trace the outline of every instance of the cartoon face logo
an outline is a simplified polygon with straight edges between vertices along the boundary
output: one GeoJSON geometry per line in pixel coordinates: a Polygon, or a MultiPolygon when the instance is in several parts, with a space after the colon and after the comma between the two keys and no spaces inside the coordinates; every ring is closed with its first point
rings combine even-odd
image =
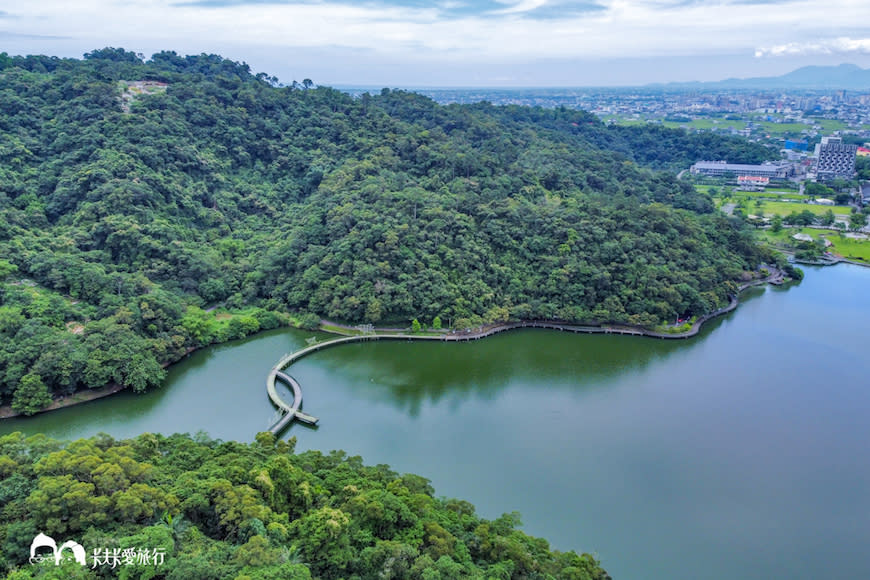
{"type": "Polygon", "coordinates": [[[84,548],[76,542],[72,541],[67,541],[58,548],[54,539],[40,532],[32,542],[30,550],[30,563],[40,563],[50,559],[54,560],[55,565],[59,565],[63,558],[65,550],[69,549],[75,561],[82,565],[86,565],[86,556],[84,548]],[[51,555],[45,552],[37,554],[37,551],[41,548],[51,548],[51,555]]]}

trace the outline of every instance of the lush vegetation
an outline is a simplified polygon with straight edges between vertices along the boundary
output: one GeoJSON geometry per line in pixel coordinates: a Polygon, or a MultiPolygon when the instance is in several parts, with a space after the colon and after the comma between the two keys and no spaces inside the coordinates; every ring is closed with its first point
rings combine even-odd
{"type": "Polygon", "coordinates": [[[591,555],[553,552],[546,542],[517,531],[518,516],[510,513],[492,521],[481,519],[467,501],[436,498],[428,480],[415,475],[398,475],[385,466],[364,467],[359,457],[346,457],[343,452],[293,454],[294,441],[277,441],[270,433],[260,433],[255,444],[213,441],[204,437],[143,435],[131,440],[116,441],[106,435],[65,444],[40,436],[27,438],[17,433],[0,438],[0,564],[14,580],[32,578],[229,579],[383,578],[435,580],[439,579],[500,578],[603,580],[610,578],[591,555]],[[87,568],[71,562],[56,569],[54,561],[42,566],[29,563],[31,541],[40,531],[62,542],[72,538],[87,548],[87,568]],[[160,550],[165,554],[163,565],[92,566],[92,552],[127,548],[160,550]]]}
{"type": "Polygon", "coordinates": [[[84,60],[0,55],[0,321],[0,396],[16,410],[33,413],[54,396],[115,382],[138,391],[161,384],[164,365],[200,346],[296,321],[312,327],[323,316],[350,322],[432,325],[437,317],[448,328],[503,320],[540,318],[653,325],[689,315],[700,315],[725,304],[742,273],[768,258],[740,222],[714,213],[710,197],[652,167],[670,167],[707,157],[752,162],[766,153],[737,140],[656,128],[607,127],[585,112],[487,105],[444,107],[416,94],[390,90],[357,98],[307,82],[282,88],[275,79],[214,55],[182,57],[172,52],[157,53],[148,61],[118,48],[90,52],[84,60]],[[149,81],[151,89],[131,91],[132,81],[149,81]]]}

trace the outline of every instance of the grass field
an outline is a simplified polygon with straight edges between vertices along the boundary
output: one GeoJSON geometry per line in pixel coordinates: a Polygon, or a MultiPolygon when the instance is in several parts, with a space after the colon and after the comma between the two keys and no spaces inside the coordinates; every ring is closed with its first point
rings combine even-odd
{"type": "Polygon", "coordinates": [[[767,121],[759,123],[763,131],[768,134],[776,134],[780,135],[791,134],[800,134],[802,131],[811,129],[811,126],[803,123],[780,123],[766,122],[767,121]]]}
{"type": "Polygon", "coordinates": [[[731,196],[734,201],[745,200],[748,202],[753,202],[757,199],[769,199],[773,201],[793,200],[799,202],[809,201],[810,196],[798,194],[797,192],[780,193],[766,190],[762,192],[732,192],[731,196]]]}
{"type": "Polygon", "coordinates": [[[791,236],[799,232],[811,235],[814,239],[827,238],[833,245],[827,249],[834,254],[848,259],[870,263],[870,239],[853,239],[835,231],[810,228],[785,228],[776,234],[769,230],[760,230],[759,234],[762,239],[781,247],[794,247],[795,243],[791,236]]]}
{"type": "MultiPolygon", "coordinates": [[[[811,196],[802,195],[792,192],[790,193],[772,193],[772,197],[777,201],[781,201],[804,202],[809,200],[811,196]]],[[[765,192],[766,195],[771,192],[765,192]]]]}
{"type": "Polygon", "coordinates": [[[728,201],[735,202],[745,200],[749,203],[753,202],[757,199],[761,198],[773,201],[780,201],[789,200],[797,202],[803,202],[809,200],[810,196],[798,194],[796,190],[765,190],[761,192],[755,192],[733,191],[734,187],[730,185],[700,184],[696,184],[695,187],[698,192],[710,194],[712,189],[716,190],[713,194],[718,195],[725,192],[731,195],[728,201]]]}
{"type": "Polygon", "coordinates": [[[843,130],[847,128],[847,124],[839,120],[829,119],[810,119],[815,123],[822,127],[823,132],[828,133],[835,131],[843,130]]]}
{"type": "Polygon", "coordinates": [[[764,195],[775,195],[781,198],[784,196],[794,196],[795,199],[808,199],[810,196],[800,195],[797,189],[766,188],[763,192],[758,192],[759,194],[764,195]]]}
{"type": "Polygon", "coordinates": [[[870,239],[858,240],[834,234],[833,236],[827,236],[829,240],[833,243],[832,252],[846,258],[870,263],[870,239]]]}
{"type": "Polygon", "coordinates": [[[628,119],[616,116],[610,117],[602,117],[601,120],[606,123],[607,122],[611,122],[615,123],[619,125],[630,126],[646,125],[648,121],[641,119],[628,119]]]}
{"type": "MultiPolygon", "coordinates": [[[[820,126],[822,133],[831,133],[849,128],[845,122],[834,119],[827,119],[807,118],[805,122],[781,123],[765,120],[769,118],[782,118],[774,114],[765,114],[761,115],[751,115],[745,120],[735,120],[705,117],[693,119],[685,122],[667,121],[661,123],[664,127],[703,130],[719,129],[724,130],[731,128],[738,130],[745,129],[749,122],[757,124],[762,133],[773,136],[797,135],[806,130],[812,130],[814,125],[820,126]]],[[[645,124],[649,121],[643,119],[632,119],[619,116],[602,117],[602,120],[628,126],[645,124]]],[[[863,129],[870,129],[870,126],[864,126],[863,129]]]]}
{"type": "Polygon", "coordinates": [[[328,332],[350,336],[355,336],[363,334],[359,329],[350,329],[339,326],[328,324],[321,324],[320,330],[328,332]]]}
{"type": "Polygon", "coordinates": [[[746,121],[718,119],[699,118],[686,122],[663,121],[663,125],[674,128],[678,127],[683,128],[689,128],[701,130],[709,130],[714,128],[723,129],[733,128],[739,130],[746,128],[746,121]]]}
{"type": "MultiPolygon", "coordinates": [[[[776,201],[762,201],[762,211],[764,214],[769,216],[776,215],[785,216],[795,212],[800,212],[807,210],[815,215],[820,216],[826,214],[830,209],[834,214],[847,220],[851,211],[849,207],[845,206],[827,206],[794,202],[776,201]]],[[[748,206],[752,213],[757,213],[756,202],[752,201],[748,206]]]]}

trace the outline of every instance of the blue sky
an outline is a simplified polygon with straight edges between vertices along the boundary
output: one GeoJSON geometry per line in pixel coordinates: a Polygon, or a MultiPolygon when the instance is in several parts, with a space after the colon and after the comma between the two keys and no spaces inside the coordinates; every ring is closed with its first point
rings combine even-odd
{"type": "Polygon", "coordinates": [[[389,86],[555,86],[634,85],[652,82],[703,80],[781,74],[803,65],[849,62],[870,68],[870,3],[866,0],[493,0],[373,0],[357,2],[346,0],[61,0],[0,0],[0,50],[13,54],[38,53],[80,57],[84,52],[109,45],[148,54],[172,49],[183,54],[208,52],[243,61],[286,82],[308,78],[323,84],[389,86]]]}

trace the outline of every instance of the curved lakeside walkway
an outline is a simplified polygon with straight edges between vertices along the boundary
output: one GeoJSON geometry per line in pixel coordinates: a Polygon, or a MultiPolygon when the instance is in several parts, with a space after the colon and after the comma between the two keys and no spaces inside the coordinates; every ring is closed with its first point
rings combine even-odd
{"type": "MultiPolygon", "coordinates": [[[[269,430],[277,436],[296,418],[315,425],[318,420],[299,411],[302,399],[301,388],[297,381],[282,371],[301,358],[324,349],[348,343],[383,340],[421,340],[451,342],[462,342],[481,339],[502,332],[524,328],[536,328],[590,334],[619,334],[664,339],[688,339],[698,334],[703,324],[711,319],[735,310],[739,304],[738,297],[734,295],[727,306],[699,317],[687,331],[670,333],[654,331],[643,328],[620,325],[586,326],[557,321],[527,321],[511,322],[481,327],[474,331],[445,331],[437,335],[415,334],[385,331],[341,337],[314,344],[300,350],[284,355],[271,370],[266,380],[267,393],[272,403],[285,414],[269,430]],[[275,387],[277,378],[288,383],[294,391],[294,400],[291,405],[281,399],[275,387]]],[[[775,269],[772,274],[766,278],[745,283],[738,287],[738,293],[750,287],[768,283],[776,285],[783,284],[784,273],[775,269]]],[[[350,330],[354,328],[323,320],[321,326],[327,325],[350,330]]]]}
{"type": "Polygon", "coordinates": [[[270,432],[276,435],[285,429],[294,419],[298,419],[304,422],[312,425],[316,425],[318,418],[306,414],[300,411],[302,400],[302,394],[300,385],[294,378],[280,371],[275,376],[292,388],[294,396],[293,404],[288,406],[278,395],[273,380],[269,394],[270,398],[279,408],[283,412],[283,416],[270,428],[270,432]]]}

